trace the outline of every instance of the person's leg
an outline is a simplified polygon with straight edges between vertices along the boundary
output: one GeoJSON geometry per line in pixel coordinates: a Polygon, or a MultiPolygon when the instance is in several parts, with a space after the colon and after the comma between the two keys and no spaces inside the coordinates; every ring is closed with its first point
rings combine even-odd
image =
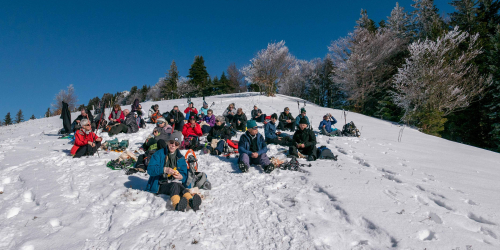
{"type": "Polygon", "coordinates": [[[217,155],[220,155],[224,150],[225,140],[221,140],[217,143],[217,147],[214,149],[218,151],[217,155]]]}
{"type": "Polygon", "coordinates": [[[240,153],[238,164],[239,167],[242,172],[248,172],[250,164],[250,159],[249,155],[244,153],[240,153]]]}
{"type": "Polygon", "coordinates": [[[90,148],[89,156],[90,155],[92,155],[97,152],[97,151],[101,146],[101,142],[99,141],[100,142],[95,142],[95,146],[90,148]]]}
{"type": "Polygon", "coordinates": [[[85,146],[78,147],[80,148],[78,149],[73,157],[74,158],[80,158],[80,157],[85,155],[86,153],[87,155],[88,149],[91,146],[87,145],[83,145],[85,146]]]}
{"type": "Polygon", "coordinates": [[[290,146],[289,149],[289,154],[290,156],[294,156],[298,157],[298,152],[296,147],[294,146],[290,146]]]}
{"type": "Polygon", "coordinates": [[[209,133],[209,132],[211,129],[212,128],[208,125],[203,125],[202,128],[202,133],[204,134],[209,133]]]}
{"type": "Polygon", "coordinates": [[[315,160],[317,159],[317,149],[315,145],[312,146],[308,147],[307,147],[300,150],[301,153],[308,156],[312,156],[314,161],[315,160]]]}
{"type": "Polygon", "coordinates": [[[260,157],[256,158],[259,162],[260,165],[262,166],[266,166],[270,164],[271,164],[271,163],[266,153],[260,155],[258,156],[260,157]]]}

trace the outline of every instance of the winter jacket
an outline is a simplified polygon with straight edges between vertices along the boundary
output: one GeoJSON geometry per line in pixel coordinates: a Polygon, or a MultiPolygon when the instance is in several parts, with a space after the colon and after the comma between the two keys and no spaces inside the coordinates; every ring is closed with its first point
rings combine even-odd
{"type": "MultiPolygon", "coordinates": [[[[295,120],[295,123],[298,128],[300,121],[300,120],[302,117],[302,115],[301,114],[297,116],[295,120]]],[[[307,120],[307,124],[309,127],[310,123],[309,120],[307,116],[305,116],[305,119],[307,120]]]]}
{"type": "Polygon", "coordinates": [[[113,109],[108,118],[109,120],[114,119],[118,119],[117,123],[118,122],[122,124],[125,118],[123,112],[120,110],[116,111],[113,109]]]}
{"type": "MultiPolygon", "coordinates": [[[[229,116],[227,115],[233,115],[233,116],[235,115],[237,111],[234,109],[230,111],[231,110],[227,109],[223,112],[223,116],[226,118],[229,116]]],[[[226,121],[228,121],[227,118],[226,121]]]]}
{"type": "Polygon", "coordinates": [[[211,126],[209,127],[214,127],[216,118],[215,115],[212,114],[211,118],[210,116],[205,116],[204,119],[205,122],[211,126]]]}
{"type": "Polygon", "coordinates": [[[139,127],[133,113],[129,113],[126,117],[125,121],[124,122],[125,124],[128,128],[127,133],[134,133],[138,132],[139,128],[139,127]]]}
{"type": "Polygon", "coordinates": [[[171,124],[170,119],[174,119],[174,121],[173,123],[179,123],[179,122],[184,120],[185,119],[183,113],[179,111],[175,112],[173,108],[169,114],[166,119],[169,124],[172,125],[172,123],[171,124]]]}
{"type": "Polygon", "coordinates": [[[325,129],[328,133],[332,132],[332,125],[336,124],[337,122],[337,120],[333,117],[329,117],[332,119],[328,120],[322,120],[319,125],[318,129],[321,131],[323,127],[323,125],[325,125],[325,129]]]}
{"type": "Polygon", "coordinates": [[[296,122],[291,113],[288,113],[288,115],[284,112],[282,112],[279,117],[279,122],[282,123],[286,123],[286,120],[291,120],[292,123],[296,122]]]}
{"type": "Polygon", "coordinates": [[[257,109],[256,111],[254,108],[251,112],[252,119],[255,119],[258,115],[259,117],[259,114],[263,115],[261,109],[257,109]]]}
{"type": "Polygon", "coordinates": [[[71,150],[71,155],[75,155],[78,149],[82,146],[88,145],[88,142],[95,142],[97,138],[100,138],[93,132],[88,133],[90,134],[86,134],[83,129],[79,129],[76,133],[75,131],[75,139],[74,144],[71,150]]]}
{"type": "Polygon", "coordinates": [[[231,137],[231,132],[228,127],[224,126],[218,126],[216,125],[212,127],[207,137],[207,141],[210,142],[214,139],[220,139],[218,140],[225,139],[230,139],[231,137]]]}
{"type": "Polygon", "coordinates": [[[304,144],[306,148],[307,147],[308,147],[316,145],[316,137],[314,133],[311,129],[306,128],[303,130],[298,129],[293,136],[294,143],[295,142],[299,144],[304,144]]]}
{"type": "MultiPolygon", "coordinates": [[[[161,150],[156,151],[151,158],[148,165],[147,170],[149,176],[150,176],[145,190],[154,193],[158,193],[159,187],[159,181],[163,179],[165,161],[168,154],[168,147],[161,150]]],[[[179,150],[176,150],[176,156],[177,160],[176,169],[182,175],[183,179],[181,181],[186,188],[186,184],[188,176],[188,172],[186,160],[179,150]]]]}
{"type": "MultiPolygon", "coordinates": [[[[239,153],[242,153],[250,155],[253,153],[250,150],[251,141],[251,137],[248,131],[242,135],[241,136],[239,141],[238,146],[239,153]]],[[[257,133],[257,142],[258,152],[257,150],[258,155],[262,155],[268,151],[267,144],[266,144],[263,136],[259,133],[257,133]]]]}
{"type": "Polygon", "coordinates": [[[148,116],[151,120],[152,115],[156,113],[158,113],[158,115],[162,113],[159,111],[159,108],[156,112],[154,109],[154,104],[148,111],[148,116]]]}
{"type": "Polygon", "coordinates": [[[76,120],[79,120],[80,121],[84,119],[88,119],[90,123],[93,123],[94,121],[93,115],[89,112],[87,112],[87,116],[82,116],[81,114],[72,122],[75,123],[76,123],[76,120]]]}
{"type": "Polygon", "coordinates": [[[200,114],[203,113],[205,115],[209,114],[208,113],[208,108],[202,108],[204,107],[200,108],[200,114]]]}
{"type": "Polygon", "coordinates": [[[239,126],[242,126],[244,124],[246,128],[246,126],[247,118],[245,114],[246,113],[241,113],[243,114],[235,114],[233,120],[233,122],[237,125],[238,125],[237,122],[239,121],[241,122],[239,126]]]}
{"type": "Polygon", "coordinates": [[[197,109],[195,108],[191,108],[189,107],[185,109],[184,112],[186,115],[186,119],[189,120],[189,117],[192,115],[196,116],[198,113],[197,109]]]}
{"type": "Polygon", "coordinates": [[[276,125],[274,123],[270,122],[269,122],[264,125],[265,137],[266,140],[273,139],[277,138],[276,129],[276,125]]]}
{"type": "Polygon", "coordinates": [[[169,135],[173,133],[172,128],[170,125],[166,125],[164,128],[156,127],[155,130],[157,130],[160,134],[156,136],[153,137],[158,141],[161,139],[165,141],[165,142],[169,142],[168,141],[170,137],[169,135]]]}
{"type": "Polygon", "coordinates": [[[190,136],[202,136],[203,134],[201,128],[201,126],[197,123],[195,123],[195,127],[193,128],[191,127],[191,123],[186,123],[183,128],[182,133],[184,136],[186,138],[190,136]]]}

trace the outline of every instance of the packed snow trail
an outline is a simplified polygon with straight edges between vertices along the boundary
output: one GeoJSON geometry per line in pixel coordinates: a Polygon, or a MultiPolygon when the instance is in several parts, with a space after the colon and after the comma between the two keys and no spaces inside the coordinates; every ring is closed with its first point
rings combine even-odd
{"type": "MultiPolygon", "coordinates": [[[[396,141],[400,127],[388,122],[348,112],[347,121],[353,121],[361,131],[361,138],[330,138],[318,135],[318,145],[326,145],[340,157],[338,161],[317,160],[304,173],[278,170],[265,175],[259,167],[251,167],[250,172],[242,174],[237,167],[237,158],[229,159],[207,155],[198,155],[200,170],[206,172],[213,187],[206,195],[199,213],[189,210],[185,213],[172,211],[169,196],[156,196],[143,190],[148,178],[145,174],[125,175],[123,171],[114,171],[105,167],[106,162],[118,157],[120,153],[100,151],[100,156],[77,159],[68,156],[71,146],[66,139],[58,139],[57,132],[62,126],[62,121],[57,117],[28,121],[21,124],[0,128],[0,209],[3,214],[0,220],[0,249],[390,249],[467,249],[498,249],[500,245],[499,211],[500,203],[500,154],[444,140],[405,128],[401,144],[396,141]]],[[[281,112],[288,105],[294,116],[298,115],[297,98],[282,96],[271,98],[249,93],[207,97],[207,101],[216,115],[220,115],[229,104],[235,102],[248,116],[255,103],[268,115],[281,112]]],[[[305,108],[315,130],[325,113],[331,113],[339,120],[338,129],[345,122],[341,111],[323,108],[307,103],[305,108]]],[[[130,149],[137,149],[152,130],[153,125],[134,134],[119,134],[117,139],[130,139],[130,149]]],[[[162,112],[169,111],[176,104],[182,111],[187,104],[185,99],[157,102],[162,112]]],[[[271,145],[269,155],[281,155],[284,147],[271,145]]],[[[196,107],[201,106],[202,98],[193,98],[196,107]]],[[[143,109],[147,110],[153,103],[142,103],[143,109]]],[[[103,134],[104,141],[111,138],[103,134]]]]}

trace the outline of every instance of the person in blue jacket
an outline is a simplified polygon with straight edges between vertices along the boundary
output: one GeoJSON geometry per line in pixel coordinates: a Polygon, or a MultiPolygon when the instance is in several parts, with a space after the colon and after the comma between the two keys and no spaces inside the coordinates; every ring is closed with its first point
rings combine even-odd
{"type": "Polygon", "coordinates": [[[275,144],[285,146],[292,146],[293,142],[293,140],[291,136],[285,133],[280,132],[276,132],[276,122],[278,118],[277,114],[273,113],[271,116],[270,122],[269,122],[264,125],[265,139],[265,140],[267,144],[275,144]]]}
{"type": "Polygon", "coordinates": [[[310,123],[308,117],[306,116],[306,112],[305,108],[301,108],[301,114],[298,115],[295,120],[295,126],[297,131],[299,128],[299,123],[301,119],[301,118],[305,118],[307,122],[308,127],[310,127],[310,123]]]}
{"type": "Polygon", "coordinates": [[[321,134],[329,136],[339,136],[341,135],[341,131],[336,128],[332,128],[332,124],[333,125],[337,123],[337,120],[330,114],[328,114],[324,116],[322,121],[320,123],[318,128],[321,134]]]}
{"type": "Polygon", "coordinates": [[[200,210],[201,201],[201,197],[196,194],[193,197],[186,186],[188,176],[188,172],[186,160],[179,150],[179,148],[182,136],[177,130],[172,135],[169,141],[159,140],[158,144],[163,148],[157,151],[151,158],[148,166],[147,171],[150,176],[145,190],[157,194],[164,194],[170,196],[173,208],[177,211],[185,211],[188,205],[195,211],[200,210]]]}
{"type": "Polygon", "coordinates": [[[240,154],[239,159],[239,167],[242,172],[247,172],[251,163],[254,164],[260,164],[266,173],[271,173],[274,169],[274,165],[270,161],[266,153],[267,153],[268,149],[263,136],[258,132],[258,128],[255,120],[248,120],[247,123],[247,130],[240,138],[238,145],[238,150],[240,154]]]}

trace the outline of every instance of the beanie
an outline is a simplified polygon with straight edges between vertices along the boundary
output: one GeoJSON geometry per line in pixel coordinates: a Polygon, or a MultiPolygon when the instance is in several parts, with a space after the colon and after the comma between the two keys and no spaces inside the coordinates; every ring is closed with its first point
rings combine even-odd
{"type": "Polygon", "coordinates": [[[308,122],[306,118],[305,117],[301,117],[303,118],[300,118],[299,124],[308,124],[308,122]]]}

